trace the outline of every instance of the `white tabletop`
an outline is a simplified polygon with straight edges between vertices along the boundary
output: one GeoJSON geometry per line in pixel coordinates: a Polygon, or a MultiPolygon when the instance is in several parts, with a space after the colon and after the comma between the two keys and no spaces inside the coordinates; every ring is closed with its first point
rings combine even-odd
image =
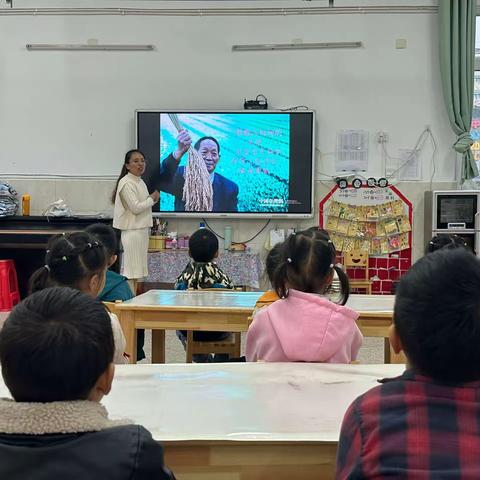
{"type": "Polygon", "coordinates": [[[130,300],[117,305],[117,307],[130,307],[134,306],[139,307],[182,308],[215,308],[243,310],[244,309],[247,313],[252,311],[258,298],[263,292],[222,291],[187,291],[165,290],[151,290],[130,300]]]}
{"type": "Polygon", "coordinates": [[[358,312],[388,312],[392,313],[393,311],[395,296],[393,295],[369,295],[354,294],[350,295],[346,305],[354,310],[358,312]]]}
{"type": "Polygon", "coordinates": [[[0,311],[0,330],[3,325],[5,321],[10,313],[10,311],[0,311]]]}
{"type": "Polygon", "coordinates": [[[378,384],[377,379],[402,374],[404,365],[345,365],[292,363],[288,364],[272,363],[230,364],[216,364],[117,365],[114,387],[104,402],[113,418],[130,418],[149,429],[157,440],[170,441],[176,440],[309,441],[337,441],[343,416],[349,404],[359,395],[378,384]]]}
{"type": "MultiPolygon", "coordinates": [[[[223,363],[217,364],[167,364],[145,365],[117,365],[112,393],[103,400],[112,418],[128,418],[150,430],[154,438],[161,441],[213,440],[260,441],[301,441],[334,442],[338,440],[342,419],[347,407],[355,398],[376,385],[379,378],[397,376],[403,372],[404,365],[351,365],[295,363],[223,363]]],[[[0,380],[0,396],[10,396],[4,384],[0,380]]]]}
{"type": "MultiPolygon", "coordinates": [[[[138,307],[146,306],[149,307],[172,308],[193,308],[191,307],[232,309],[239,310],[252,311],[256,302],[263,292],[219,291],[186,291],[164,290],[151,290],[117,306],[122,309],[122,305],[128,308],[133,306],[138,307]]],[[[349,297],[347,305],[353,309],[360,312],[366,311],[371,312],[393,312],[394,295],[364,295],[354,294],[349,297]]]]}

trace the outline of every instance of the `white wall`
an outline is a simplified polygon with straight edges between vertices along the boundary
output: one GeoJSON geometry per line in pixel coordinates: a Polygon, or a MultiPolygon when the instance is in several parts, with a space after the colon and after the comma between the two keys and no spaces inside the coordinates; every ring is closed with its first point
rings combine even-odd
{"type": "MultiPolygon", "coordinates": [[[[425,125],[430,125],[438,143],[435,181],[450,182],[454,180],[454,154],[451,148],[454,138],[444,109],[438,63],[437,14],[400,15],[339,15],[231,17],[97,16],[0,16],[0,173],[117,176],[124,152],[134,144],[133,112],[137,108],[222,109],[241,108],[244,99],[264,93],[273,109],[304,104],[317,111],[317,144],[323,154],[318,158],[317,172],[333,173],[335,140],[338,129],[364,128],[372,133],[369,174],[378,177],[384,172],[381,157],[373,142],[374,132],[382,129],[389,134],[389,152],[396,156],[398,148],[412,148],[425,125]],[[347,50],[231,53],[231,44],[287,42],[299,38],[305,42],[361,40],[365,44],[363,49],[347,50]],[[154,43],[158,49],[153,53],[82,52],[27,52],[25,43],[84,43],[93,37],[101,43],[154,43]],[[405,38],[409,44],[406,50],[395,50],[396,38],[405,38]]],[[[61,192],[77,212],[109,209],[105,193],[112,187],[109,182],[89,186],[87,195],[84,181],[66,185],[53,181],[51,186],[31,180],[17,183],[18,189],[39,190],[32,200],[33,211],[40,211],[61,192]]],[[[414,191],[428,189],[432,170],[430,146],[421,154],[423,183],[414,184],[414,191]]],[[[234,231],[254,232],[263,222],[233,222],[234,231]]],[[[270,2],[248,2],[250,6],[273,6],[270,2]]],[[[162,2],[142,2],[148,6],[163,7],[162,2]]],[[[180,223],[188,231],[198,222],[180,223]]],[[[37,3],[16,1],[16,6],[37,3]]],[[[133,2],[121,1],[122,7],[133,2]]],[[[382,4],[399,4],[383,0],[382,4]]],[[[311,2],[317,7],[323,2],[311,2]]]]}

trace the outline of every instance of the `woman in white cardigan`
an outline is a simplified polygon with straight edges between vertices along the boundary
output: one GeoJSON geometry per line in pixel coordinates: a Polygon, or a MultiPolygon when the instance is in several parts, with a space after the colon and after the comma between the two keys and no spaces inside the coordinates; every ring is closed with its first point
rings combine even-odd
{"type": "Polygon", "coordinates": [[[112,200],[114,207],[113,227],[121,230],[121,240],[123,247],[123,255],[122,274],[129,279],[129,283],[134,294],[136,294],[136,284],[139,279],[148,275],[147,261],[149,234],[152,223],[152,207],[159,199],[159,194],[157,190],[149,194],[147,187],[141,177],[145,170],[145,158],[141,151],[135,149],[126,152],[124,164],[113,193],[112,200]]]}

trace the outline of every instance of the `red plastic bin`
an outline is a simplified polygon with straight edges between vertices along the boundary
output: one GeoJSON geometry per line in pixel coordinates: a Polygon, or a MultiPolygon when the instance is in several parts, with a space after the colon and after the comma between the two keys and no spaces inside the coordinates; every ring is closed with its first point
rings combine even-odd
{"type": "Polygon", "coordinates": [[[14,262],[13,260],[0,260],[0,311],[10,311],[20,300],[20,296],[17,277],[14,262]]]}

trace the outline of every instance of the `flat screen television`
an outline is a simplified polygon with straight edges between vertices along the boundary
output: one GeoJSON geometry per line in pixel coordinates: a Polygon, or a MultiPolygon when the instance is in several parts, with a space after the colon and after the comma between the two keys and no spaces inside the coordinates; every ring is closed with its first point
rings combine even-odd
{"type": "Polygon", "coordinates": [[[267,218],[308,217],[313,216],[314,186],[314,130],[315,120],[313,111],[284,112],[280,111],[166,111],[136,110],[136,132],[137,148],[143,152],[147,160],[143,177],[150,191],[156,189],[160,191],[160,200],[153,208],[154,214],[161,217],[175,216],[267,218]],[[205,203],[185,203],[185,188],[193,190],[198,188],[199,183],[189,180],[185,186],[185,172],[189,154],[184,154],[179,161],[172,155],[177,149],[178,128],[184,129],[189,133],[193,146],[198,152],[208,168],[203,172],[202,185],[207,185],[201,192],[194,192],[197,196],[208,190],[210,201],[205,209],[205,203]],[[211,181],[212,189],[208,185],[207,181],[211,181]]]}

